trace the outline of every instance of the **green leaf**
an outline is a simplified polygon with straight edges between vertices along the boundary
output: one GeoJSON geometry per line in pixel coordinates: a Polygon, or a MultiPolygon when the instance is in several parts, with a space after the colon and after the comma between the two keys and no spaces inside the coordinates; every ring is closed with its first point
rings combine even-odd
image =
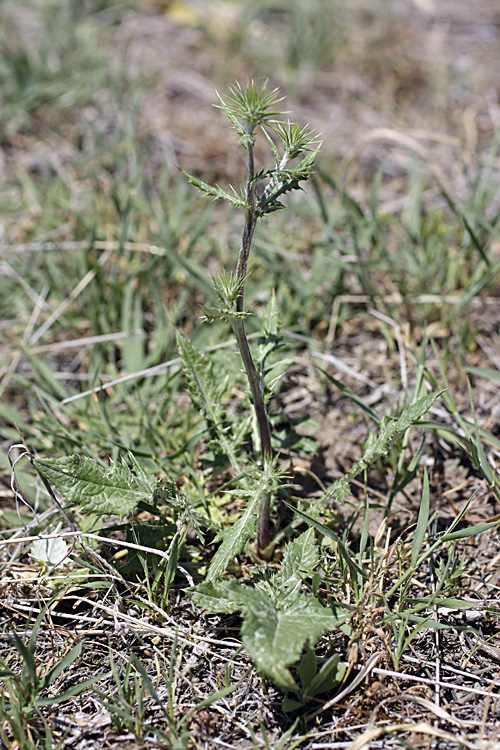
{"type": "Polygon", "coordinates": [[[236,193],[230,194],[218,186],[212,186],[191,175],[181,168],[177,167],[184,176],[188,182],[192,184],[200,190],[204,194],[216,200],[221,199],[226,201],[232,205],[242,208],[246,208],[246,202],[236,193]]]}
{"type": "Polygon", "coordinates": [[[251,489],[244,488],[229,491],[229,494],[248,498],[245,509],[241,517],[228,529],[223,532],[223,540],[212,561],[207,574],[207,580],[216,580],[225,570],[230,561],[241,552],[246,541],[254,534],[256,525],[256,508],[263,495],[275,490],[281,479],[281,472],[276,472],[273,464],[265,470],[254,466],[242,477],[244,481],[251,489]]]}
{"type": "Polygon", "coordinates": [[[463,371],[467,373],[486,378],[493,381],[500,383],[500,371],[495,369],[489,368],[477,367],[471,366],[469,367],[464,367],[463,371]]]}
{"type": "Polygon", "coordinates": [[[364,410],[375,424],[379,427],[381,420],[373,409],[364,402],[361,398],[342,383],[333,377],[327,372],[321,368],[317,368],[327,377],[327,379],[332,383],[346,396],[364,410]]]}
{"type": "Polygon", "coordinates": [[[302,582],[306,576],[311,575],[319,563],[319,550],[315,540],[314,529],[310,528],[296,539],[290,542],[286,545],[283,557],[281,569],[273,578],[273,584],[280,592],[283,595],[290,596],[289,592],[301,586],[302,582]]]}
{"type": "Polygon", "coordinates": [[[165,594],[168,592],[174,580],[177,571],[177,567],[180,551],[184,542],[185,536],[177,532],[176,532],[170,545],[170,552],[168,561],[163,579],[165,594]]]}
{"type": "Polygon", "coordinates": [[[83,645],[83,641],[80,641],[77,645],[72,648],[57,664],[48,671],[42,679],[40,685],[40,689],[44,689],[52,684],[57,677],[81,655],[83,645]]]}
{"type": "Polygon", "coordinates": [[[244,647],[257,668],[283,689],[300,692],[288,668],[299,659],[306,644],[312,649],[323,633],[344,625],[349,615],[324,606],[316,598],[300,593],[302,581],[318,564],[319,552],[315,543],[313,529],[309,529],[286,547],[281,570],[269,580],[238,581],[232,580],[206,581],[190,591],[189,596],[200,606],[213,612],[230,613],[240,609],[243,615],[242,638],[244,647]]]}
{"type": "Polygon", "coordinates": [[[227,457],[236,474],[240,474],[241,470],[232,445],[227,435],[224,423],[225,415],[219,399],[217,385],[214,377],[206,359],[194,349],[192,345],[183,335],[180,331],[176,331],[177,343],[189,389],[192,401],[200,410],[215,433],[222,450],[227,457]]]}
{"type": "Polygon", "coordinates": [[[440,539],[441,542],[446,542],[458,539],[468,538],[469,537],[478,535],[488,530],[496,527],[500,525],[500,520],[494,520],[496,521],[482,523],[465,529],[449,533],[446,532],[440,539]]]}
{"type": "Polygon", "coordinates": [[[135,509],[142,500],[152,503],[158,480],[153,476],[146,476],[143,472],[140,477],[133,473],[123,460],[121,464],[110,459],[110,466],[106,467],[87,457],[74,454],[63,458],[32,459],[33,466],[71,503],[76,504],[86,511],[102,514],[117,514],[123,517],[135,509]]]}
{"type": "Polygon", "coordinates": [[[282,143],[288,158],[292,160],[298,157],[305,151],[316,151],[319,146],[319,142],[312,130],[309,130],[307,125],[303,126],[289,121],[285,124],[280,122],[272,128],[282,143]]]}
{"type": "Polygon", "coordinates": [[[307,155],[295,168],[286,170],[272,170],[266,173],[259,175],[257,179],[261,180],[268,178],[269,182],[258,202],[257,209],[260,216],[264,215],[273,211],[285,207],[277,199],[283,195],[294,190],[301,190],[299,182],[309,180],[312,170],[318,152],[314,152],[307,155]]]}
{"type": "Polygon", "coordinates": [[[267,79],[259,89],[254,80],[249,80],[244,89],[238,81],[235,86],[230,88],[230,95],[226,96],[228,103],[219,96],[221,106],[233,123],[235,119],[245,125],[244,133],[250,135],[258,124],[260,125],[282,114],[282,112],[271,109],[285,97],[279,97],[279,90],[275,89],[266,95],[267,79]]]}
{"type": "Polygon", "coordinates": [[[278,167],[280,160],[280,155],[276,146],[271,136],[264,127],[262,131],[268,142],[269,147],[272,153],[276,163],[276,167],[278,167]]]}
{"type": "Polygon", "coordinates": [[[421,503],[419,514],[412,544],[411,559],[411,567],[415,566],[419,557],[423,542],[426,533],[429,520],[430,497],[429,486],[429,480],[427,472],[425,471],[422,490],[421,503]]]}
{"type": "Polygon", "coordinates": [[[270,299],[264,311],[260,333],[258,343],[258,358],[260,371],[264,371],[265,361],[268,355],[273,351],[278,348],[281,340],[280,333],[280,318],[278,306],[275,293],[273,291],[270,299]]]}
{"type": "Polygon", "coordinates": [[[263,495],[272,493],[278,486],[284,487],[282,471],[276,470],[274,461],[265,470],[257,467],[252,467],[243,478],[249,489],[233,490],[229,493],[248,498],[246,506],[242,515],[224,534],[223,540],[212,561],[207,574],[207,580],[212,581],[217,579],[226,569],[231,560],[242,551],[244,545],[249,538],[254,535],[256,524],[256,508],[263,495]]]}
{"type": "Polygon", "coordinates": [[[477,458],[480,467],[490,487],[494,487],[494,486],[498,480],[498,474],[493,470],[486,457],[481,438],[474,405],[472,388],[469,378],[468,381],[468,385],[469,395],[475,430],[476,439],[475,444],[471,441],[471,452],[474,451],[477,453],[477,458]]]}
{"type": "Polygon", "coordinates": [[[303,708],[305,702],[297,700],[288,698],[284,698],[281,705],[282,709],[285,713],[290,713],[298,709],[303,708]]]}
{"type": "Polygon", "coordinates": [[[454,609],[463,611],[470,610],[485,610],[485,603],[479,600],[472,601],[459,599],[450,597],[450,598],[432,598],[432,604],[439,607],[443,607],[449,609],[454,609]]]}
{"type": "Polygon", "coordinates": [[[99,681],[109,677],[111,673],[110,672],[99,675],[97,675],[82,681],[69,689],[53,697],[41,699],[37,699],[36,702],[37,707],[49,706],[61,703],[79,694],[99,681]]]}
{"type": "MultiPolygon", "coordinates": [[[[244,620],[242,628],[242,640],[246,650],[258,669],[265,673],[275,684],[284,689],[298,692],[298,688],[288,668],[299,659],[306,643],[313,647],[324,632],[335,629],[346,619],[347,615],[335,616],[333,611],[322,606],[318,600],[304,595],[297,597],[289,607],[280,609],[267,592],[261,588],[240,587],[245,593],[245,602],[242,606],[244,620]]],[[[236,582],[224,582],[224,588],[237,586],[236,582]]]]}
{"type": "Polygon", "coordinates": [[[353,479],[379,458],[386,455],[395,439],[402,434],[420,419],[423,415],[427,413],[437,399],[444,391],[440,390],[412,403],[397,419],[383,419],[379,427],[379,435],[371,435],[367,443],[363,456],[355,463],[346,476],[338,480],[331,485],[323,496],[322,501],[323,503],[332,498],[340,502],[345,500],[350,490],[349,483],[353,479]]]}
{"type": "Polygon", "coordinates": [[[34,656],[34,650],[28,648],[24,642],[14,632],[14,638],[15,646],[22,660],[23,665],[21,679],[24,685],[29,681],[35,690],[39,683],[38,676],[36,670],[36,664],[34,656]]]}
{"type": "Polygon", "coordinates": [[[333,654],[323,665],[319,671],[312,680],[306,692],[308,697],[313,697],[319,694],[330,691],[337,687],[342,681],[347,670],[347,666],[345,662],[340,662],[340,654],[333,654]]]}
{"type": "Polygon", "coordinates": [[[310,692],[309,687],[317,671],[317,659],[314,650],[310,648],[306,648],[306,651],[300,662],[298,670],[298,674],[301,684],[302,693],[310,692]]]}
{"type": "Polygon", "coordinates": [[[363,571],[355,562],[344,543],[335,532],[320,522],[291,505],[287,503],[285,503],[290,509],[318,531],[321,535],[334,540],[337,543],[341,558],[344,560],[350,572],[351,578],[354,581],[369,577],[363,571]]]}
{"type": "Polygon", "coordinates": [[[227,592],[222,591],[220,585],[211,581],[204,581],[192,589],[187,589],[187,594],[197,606],[212,613],[217,613],[230,614],[236,611],[240,608],[240,604],[234,600],[234,596],[228,596],[227,592]]]}
{"type": "Polygon", "coordinates": [[[256,527],[256,509],[261,497],[261,493],[256,492],[251,500],[247,502],[245,510],[241,517],[224,534],[223,540],[213,558],[206,577],[207,581],[214,581],[222,575],[233,558],[241,552],[246,542],[254,535],[256,527]]]}

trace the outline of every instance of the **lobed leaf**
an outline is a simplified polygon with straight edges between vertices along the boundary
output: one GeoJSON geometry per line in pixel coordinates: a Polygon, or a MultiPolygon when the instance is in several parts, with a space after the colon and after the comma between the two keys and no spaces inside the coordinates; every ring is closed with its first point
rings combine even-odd
{"type": "MultiPolygon", "coordinates": [[[[306,643],[313,647],[324,632],[335,629],[347,619],[347,614],[337,615],[331,610],[324,607],[317,599],[301,594],[288,606],[282,608],[262,589],[256,587],[246,589],[246,600],[242,607],[244,619],[242,630],[242,640],[247,652],[257,667],[267,675],[275,684],[284,689],[297,691],[297,686],[288,668],[299,659],[306,643]]],[[[232,584],[237,586],[236,582],[223,582],[227,585],[232,584]]]]}
{"type": "Polygon", "coordinates": [[[291,597],[295,591],[301,587],[303,581],[307,575],[310,575],[319,564],[319,553],[318,546],[315,540],[314,528],[309,528],[306,532],[302,533],[298,538],[288,543],[285,548],[282,562],[281,569],[273,578],[273,585],[278,588],[281,600],[287,597],[291,597]]]}
{"type": "Polygon", "coordinates": [[[227,457],[235,473],[239,474],[241,470],[232,444],[226,432],[224,422],[225,414],[220,402],[216,381],[205,358],[195,350],[192,345],[180,331],[176,331],[177,343],[189,389],[192,401],[200,410],[210,426],[214,430],[221,448],[227,457]]]}
{"type": "Polygon", "coordinates": [[[275,490],[280,481],[282,475],[272,467],[268,470],[261,470],[254,467],[251,473],[250,479],[251,489],[239,490],[238,493],[248,497],[247,503],[244,512],[231,528],[224,532],[224,538],[213,559],[207,574],[207,581],[214,581],[224,572],[233,558],[241,552],[248,539],[254,535],[256,526],[256,508],[262,496],[275,490]]]}
{"type": "MultiPolygon", "coordinates": [[[[196,604],[212,612],[231,613],[240,609],[243,615],[242,638],[244,647],[257,668],[283,689],[298,692],[298,688],[288,668],[299,659],[306,644],[313,648],[323,633],[337,628],[345,623],[350,615],[324,606],[316,598],[300,593],[300,588],[305,577],[318,565],[319,551],[314,539],[314,529],[308,529],[299,538],[287,544],[284,555],[282,569],[269,580],[240,581],[224,580],[217,582],[209,579],[195,587],[189,594],[196,604]]],[[[315,689],[319,689],[327,680],[326,669],[315,689]]]]}
{"type": "Polygon", "coordinates": [[[237,207],[246,208],[246,202],[236,193],[230,194],[218,186],[212,186],[191,175],[181,168],[177,167],[184,176],[188,182],[196,187],[205,195],[215,200],[224,200],[237,207]]]}
{"type": "Polygon", "coordinates": [[[397,437],[402,434],[426,414],[443,391],[441,390],[420,399],[411,404],[397,419],[383,419],[379,427],[379,434],[370,436],[362,457],[355,463],[346,476],[338,480],[331,485],[323,496],[323,502],[333,497],[338,501],[344,501],[349,492],[349,482],[371,465],[374,461],[383,456],[387,455],[392,444],[397,437]]]}
{"type": "Polygon", "coordinates": [[[144,474],[137,476],[124,462],[120,463],[111,460],[108,468],[87,457],[74,454],[69,456],[58,458],[32,459],[32,463],[42,476],[50,482],[70,503],[78,505],[87,512],[102,514],[117,514],[123,517],[135,509],[142,500],[152,503],[158,482],[155,477],[144,474]]]}
{"type": "Polygon", "coordinates": [[[223,591],[221,585],[212,581],[203,581],[194,588],[187,591],[188,595],[193,601],[199,607],[213,613],[230,614],[240,609],[239,602],[235,601],[234,597],[223,591]]]}

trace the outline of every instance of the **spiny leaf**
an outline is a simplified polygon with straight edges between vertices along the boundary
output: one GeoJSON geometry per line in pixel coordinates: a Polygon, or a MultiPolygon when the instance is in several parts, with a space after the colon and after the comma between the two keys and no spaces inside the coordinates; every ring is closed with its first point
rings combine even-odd
{"type": "Polygon", "coordinates": [[[264,127],[262,131],[266,138],[271,151],[274,157],[276,166],[278,168],[280,160],[280,155],[276,146],[273,140],[270,135],[264,127]]]}
{"type": "Polygon", "coordinates": [[[233,558],[241,552],[246,542],[254,535],[256,526],[256,507],[262,495],[255,493],[251,501],[248,501],[244,512],[240,518],[234,523],[232,527],[225,532],[223,541],[215,554],[207,574],[207,581],[214,581],[222,575],[233,558]]]}
{"type": "Polygon", "coordinates": [[[242,639],[246,650],[258,669],[264,672],[275,684],[284,689],[298,691],[297,685],[287,668],[298,660],[306,643],[313,647],[324,632],[335,629],[347,620],[347,614],[338,614],[322,605],[317,599],[302,594],[291,602],[276,602],[265,589],[259,586],[243,586],[234,581],[222,581],[220,589],[240,602],[244,620],[242,628],[242,639]]]}
{"type": "Polygon", "coordinates": [[[286,123],[279,123],[272,128],[281,141],[285,149],[287,156],[291,160],[296,158],[305,151],[317,150],[320,145],[313,131],[308,129],[308,125],[304,126],[289,121],[286,123]]]}
{"type": "Polygon", "coordinates": [[[396,420],[384,418],[379,427],[379,433],[370,436],[363,455],[354,465],[346,476],[334,482],[323,496],[323,502],[333,497],[340,502],[345,500],[349,492],[349,482],[379,458],[387,454],[394,440],[408,429],[422,417],[426,414],[443,391],[438,391],[412,403],[396,420]]]}
{"type": "Polygon", "coordinates": [[[273,291],[271,298],[264,311],[261,329],[258,342],[258,352],[259,366],[262,372],[264,368],[266,357],[279,346],[281,340],[280,333],[280,316],[275,293],[273,291]]]}
{"type": "Polygon", "coordinates": [[[222,590],[220,583],[216,583],[212,581],[203,581],[197,585],[194,589],[188,590],[188,595],[197,606],[212,613],[230,614],[236,612],[240,607],[239,602],[235,601],[233,596],[222,590]]]}
{"type": "Polygon", "coordinates": [[[284,205],[278,202],[278,197],[294,190],[301,190],[300,182],[309,179],[318,152],[314,152],[303,159],[302,162],[293,169],[283,170],[273,170],[270,172],[259,175],[258,179],[270,178],[270,181],[259,200],[257,208],[260,216],[282,207],[284,205]]]}
{"type": "Polygon", "coordinates": [[[239,83],[230,89],[231,94],[226,97],[229,103],[225,102],[219,95],[221,106],[233,123],[233,117],[251,127],[246,132],[267,121],[273,121],[273,118],[282,114],[282,112],[270,109],[285,98],[279,96],[279,90],[275,89],[266,95],[267,81],[259,88],[254,80],[250,80],[244,89],[239,83]]]}
{"type": "Polygon", "coordinates": [[[267,470],[261,470],[254,467],[248,480],[249,488],[232,493],[248,497],[244,513],[224,534],[223,541],[216,553],[209,568],[206,579],[210,581],[216,580],[226,569],[231,560],[242,551],[245,544],[255,531],[256,521],[256,508],[262,496],[275,490],[278,485],[283,486],[281,472],[276,471],[273,465],[267,470]]]}
{"type": "Polygon", "coordinates": [[[304,578],[308,575],[316,568],[319,563],[319,553],[318,546],[315,540],[314,528],[310,528],[296,539],[290,542],[286,545],[283,557],[281,569],[273,578],[273,585],[282,593],[290,596],[289,592],[302,585],[304,578]]]}
{"type": "Polygon", "coordinates": [[[220,199],[224,200],[237,207],[245,208],[247,203],[236,193],[230,194],[218,186],[212,186],[191,175],[181,168],[177,167],[184,176],[188,182],[192,184],[200,190],[204,194],[216,200],[220,199]]]}
{"type": "Polygon", "coordinates": [[[33,466],[71,503],[76,504],[86,511],[102,514],[117,514],[123,517],[135,509],[142,500],[152,503],[158,480],[153,476],[148,476],[144,473],[139,477],[131,471],[125,462],[120,463],[111,460],[108,468],[85,456],[73,454],[69,456],[58,458],[32,459],[33,466]]]}
{"type": "Polygon", "coordinates": [[[252,136],[245,129],[243,125],[238,118],[234,113],[232,108],[226,103],[218,92],[216,92],[217,95],[221,104],[215,106],[223,110],[230,121],[234,127],[239,137],[241,143],[245,146],[247,145],[247,139],[252,139],[252,136]]]}
{"type": "Polygon", "coordinates": [[[192,401],[198,407],[217,436],[220,446],[227,457],[235,473],[240,474],[240,467],[230,440],[227,435],[224,424],[224,411],[220,403],[215,380],[205,358],[195,350],[191,343],[177,330],[177,343],[188,385],[192,401]]]}

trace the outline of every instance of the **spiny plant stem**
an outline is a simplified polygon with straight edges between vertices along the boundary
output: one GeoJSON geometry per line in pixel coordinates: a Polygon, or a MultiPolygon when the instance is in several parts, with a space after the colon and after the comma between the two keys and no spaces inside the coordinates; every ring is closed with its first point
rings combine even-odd
{"type": "MultiPolygon", "coordinates": [[[[262,467],[266,469],[272,457],[271,432],[261,384],[249,346],[242,318],[235,317],[232,321],[232,327],[244,365],[249,384],[255,410],[261,445],[262,467]]],[[[245,223],[237,268],[237,279],[242,282],[236,301],[236,312],[241,314],[244,310],[244,283],[247,272],[248,260],[257,219],[256,197],[254,181],[254,164],[253,143],[250,139],[247,145],[247,171],[246,192],[247,206],[245,223]]],[[[269,544],[270,493],[264,493],[260,501],[257,528],[257,546],[258,554],[262,556],[264,550],[269,544]]]]}
{"type": "Polygon", "coordinates": [[[253,142],[251,141],[246,145],[247,156],[246,200],[247,204],[245,224],[239,255],[237,269],[237,279],[242,281],[241,286],[236,302],[236,311],[242,313],[244,309],[244,285],[247,273],[248,260],[257,219],[256,201],[254,179],[255,170],[254,165],[254,155],[253,142]]]}
{"type": "MultiPolygon", "coordinates": [[[[281,197],[300,188],[298,183],[309,179],[320,144],[309,127],[281,121],[282,112],[274,108],[282,100],[277,89],[266,94],[267,81],[260,87],[253,81],[249,81],[246,88],[237,83],[225,100],[219,96],[220,104],[236,131],[240,143],[246,152],[247,167],[246,182],[243,194],[229,193],[218,186],[211,186],[181,169],[187,180],[209,197],[223,200],[244,210],[245,220],[235,275],[214,277],[214,286],[220,305],[206,315],[205,320],[230,320],[235,335],[248,380],[259,433],[262,470],[271,476],[273,472],[271,433],[264,395],[264,379],[266,372],[263,359],[261,375],[257,370],[250,351],[243,321],[247,313],[244,303],[244,292],[248,269],[248,262],[257,220],[272,212],[284,207],[280,201],[281,197]],[[266,138],[274,159],[274,167],[255,172],[254,145],[258,130],[266,138]],[[259,198],[256,185],[267,183],[259,198]],[[289,162],[299,160],[295,167],[289,167],[289,162]]],[[[269,491],[261,495],[258,516],[257,550],[260,557],[265,558],[265,549],[269,546],[270,496],[269,491]]]]}

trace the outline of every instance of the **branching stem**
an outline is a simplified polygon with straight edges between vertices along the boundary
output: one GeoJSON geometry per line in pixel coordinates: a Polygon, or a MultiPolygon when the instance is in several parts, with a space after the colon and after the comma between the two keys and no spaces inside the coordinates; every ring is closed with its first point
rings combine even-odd
{"type": "MultiPolygon", "coordinates": [[[[226,100],[219,96],[221,107],[234,127],[240,143],[246,151],[247,169],[244,196],[228,193],[217,186],[211,186],[181,170],[189,182],[211,198],[224,200],[245,210],[245,219],[235,276],[224,274],[218,279],[214,279],[214,288],[222,305],[204,317],[208,320],[230,320],[242,359],[249,385],[259,433],[262,470],[272,478],[274,469],[272,460],[271,433],[264,395],[264,375],[258,372],[249,347],[244,325],[245,314],[244,295],[250,253],[256,225],[258,219],[283,207],[280,198],[291,191],[300,189],[299,182],[309,179],[319,147],[313,132],[305,127],[278,119],[284,113],[274,108],[282,100],[277,89],[266,94],[267,81],[260,87],[253,81],[249,81],[245,89],[237,83],[226,100]],[[254,145],[258,128],[263,132],[274,158],[274,168],[255,173],[254,145]],[[268,181],[259,198],[256,185],[268,181]],[[288,163],[300,158],[300,162],[293,169],[288,163]]],[[[270,505],[270,493],[264,493],[260,498],[258,519],[257,550],[260,557],[264,559],[269,545],[270,505]]]]}
{"type": "MultiPolygon", "coordinates": [[[[245,331],[243,319],[236,316],[231,323],[243,362],[248,381],[255,410],[261,445],[261,452],[263,468],[267,468],[272,458],[271,435],[270,426],[264,399],[263,389],[249,346],[245,331]]],[[[246,147],[247,153],[247,170],[246,193],[247,206],[245,222],[237,269],[237,278],[241,283],[240,291],[236,300],[236,312],[241,314],[244,310],[244,283],[247,273],[248,260],[257,220],[256,194],[254,179],[254,160],[253,139],[249,139],[246,147]]],[[[260,556],[269,543],[269,532],[270,494],[265,492],[260,501],[257,529],[257,548],[260,556]]]]}

